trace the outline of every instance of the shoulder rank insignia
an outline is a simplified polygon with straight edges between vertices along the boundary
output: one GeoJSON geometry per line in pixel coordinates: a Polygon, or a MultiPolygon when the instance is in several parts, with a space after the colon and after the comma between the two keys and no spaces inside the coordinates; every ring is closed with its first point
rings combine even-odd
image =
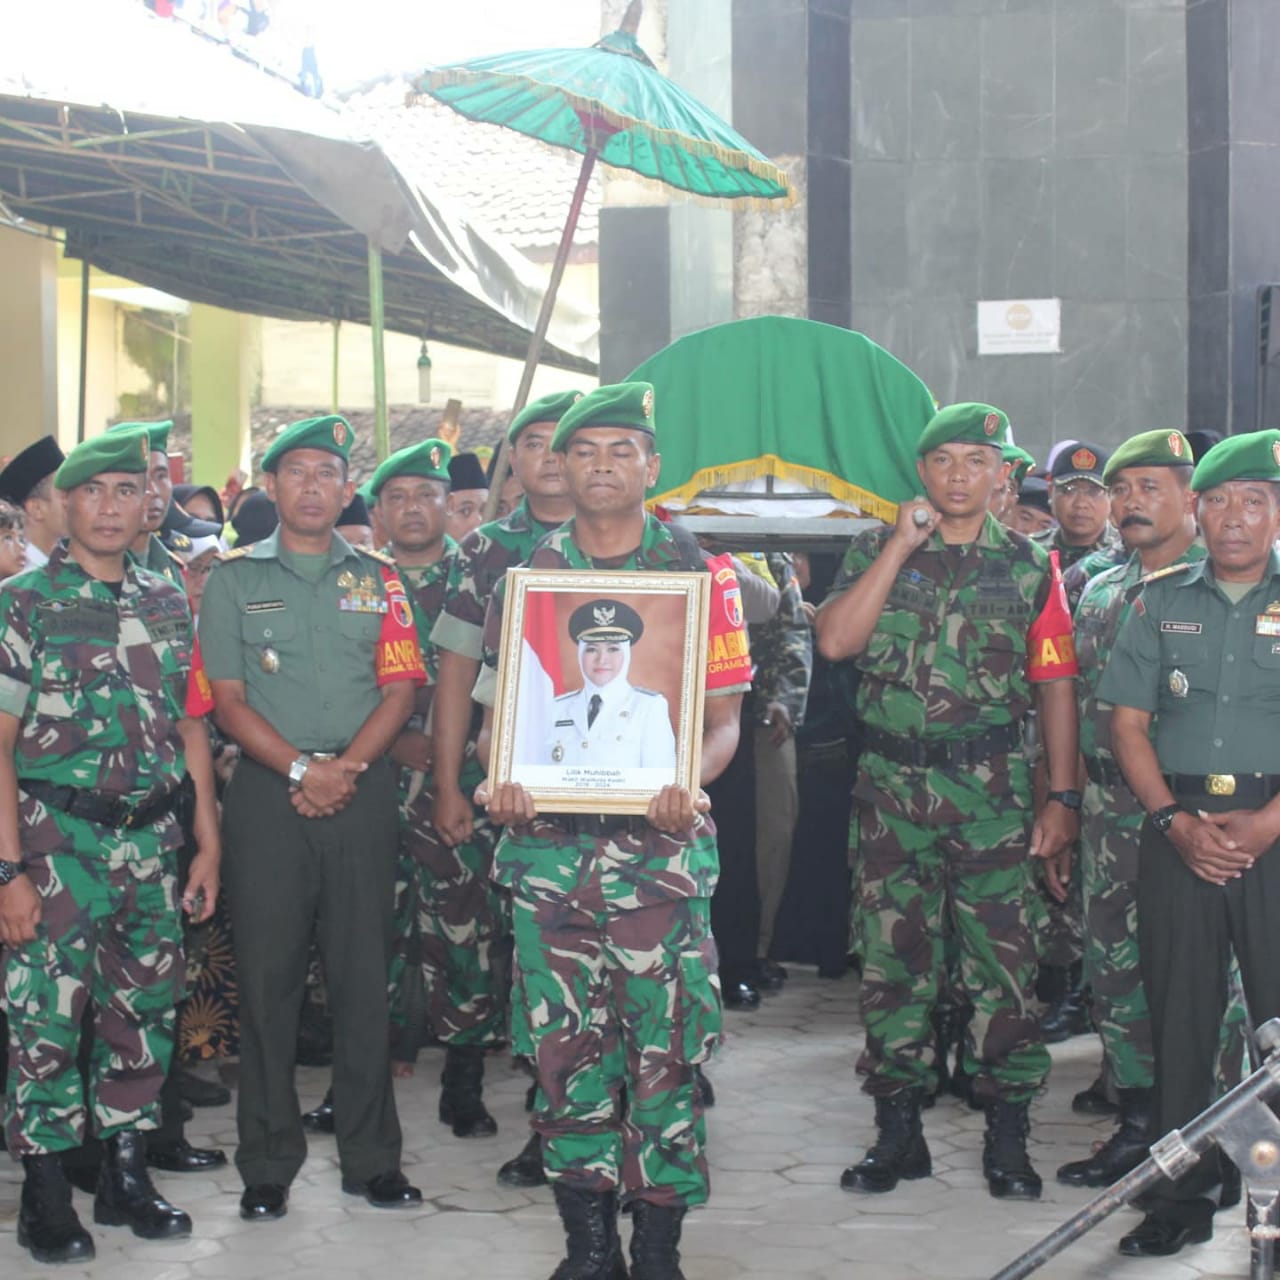
{"type": "Polygon", "coordinates": [[[250,549],[249,545],[230,549],[224,552],[219,553],[216,558],[218,562],[223,563],[247,556],[250,549]]]}
{"type": "Polygon", "coordinates": [[[391,568],[395,568],[395,561],[389,556],[382,552],[361,547],[354,548],[360,555],[365,556],[391,568]]]}
{"type": "Polygon", "coordinates": [[[1184,561],[1164,567],[1142,577],[1127,591],[1126,598],[1129,602],[1133,602],[1147,586],[1154,582],[1186,571],[1192,567],[1194,562],[1190,561],[1184,561]]]}

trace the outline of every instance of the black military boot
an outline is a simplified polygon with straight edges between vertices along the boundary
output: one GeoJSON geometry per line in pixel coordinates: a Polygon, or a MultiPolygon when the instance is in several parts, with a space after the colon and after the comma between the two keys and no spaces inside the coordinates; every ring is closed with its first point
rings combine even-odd
{"type": "Polygon", "coordinates": [[[1051,1002],[1040,1018],[1040,1027],[1043,1039],[1048,1043],[1058,1043],[1078,1035],[1087,1034],[1092,1028],[1089,991],[1083,980],[1083,962],[1075,962],[1066,972],[1065,990],[1051,1002]]]}
{"type": "Polygon", "coordinates": [[[315,1133],[334,1134],[335,1129],[333,1090],[331,1086],[326,1092],[321,1104],[312,1110],[304,1113],[301,1118],[304,1129],[315,1133]]]}
{"type": "Polygon", "coordinates": [[[1074,1113],[1086,1115],[1114,1115],[1119,1111],[1118,1103],[1112,1099],[1113,1088],[1105,1062],[1098,1076],[1088,1088],[1075,1094],[1072,1099],[1071,1108],[1074,1113]]]}
{"type": "Polygon", "coordinates": [[[122,1131],[106,1141],[94,1208],[95,1223],[110,1226],[128,1225],[136,1236],[146,1239],[165,1239],[189,1236],[192,1230],[191,1218],[159,1195],[151,1181],[147,1168],[145,1143],[142,1134],[135,1131],[122,1131]]]}
{"type": "Polygon", "coordinates": [[[497,1134],[496,1122],[486,1109],[482,1100],[485,1050],[482,1046],[449,1044],[446,1049],[445,1063],[441,1077],[442,1091],[439,1104],[439,1118],[442,1123],[451,1125],[454,1136],[461,1138],[487,1137],[497,1134]]]}
{"type": "Polygon", "coordinates": [[[992,1197],[1004,1199],[1039,1200],[1043,1182],[1030,1163],[1026,1146],[1029,1129],[1028,1103],[1017,1103],[1006,1100],[998,1100],[987,1105],[986,1131],[984,1137],[983,1169],[992,1197]]]}
{"type": "Polygon", "coordinates": [[[1097,1188],[1109,1186],[1142,1163],[1149,1153],[1149,1131],[1152,1109],[1152,1090],[1144,1089],[1119,1089],[1120,1108],[1119,1121],[1109,1140],[1087,1159],[1066,1164],[1057,1171],[1057,1180],[1067,1185],[1097,1188]]]}
{"type": "Polygon", "coordinates": [[[922,1090],[911,1088],[890,1096],[875,1098],[877,1140],[860,1163],[845,1170],[839,1183],[844,1190],[872,1193],[884,1193],[892,1190],[899,1181],[923,1178],[931,1175],[931,1157],[923,1135],[921,1118],[922,1090]]]}
{"type": "Polygon", "coordinates": [[[18,1218],[17,1235],[19,1244],[28,1249],[36,1261],[46,1263],[62,1263],[92,1260],[96,1256],[93,1238],[82,1225],[73,1207],[71,1189],[57,1153],[23,1156],[25,1175],[18,1218]]]}
{"type": "Polygon", "coordinates": [[[545,1185],[547,1181],[542,1158],[540,1134],[533,1132],[519,1154],[501,1165],[496,1180],[503,1185],[521,1187],[531,1187],[545,1185]]]}
{"type": "Polygon", "coordinates": [[[631,1280],[686,1280],[679,1266],[680,1258],[678,1247],[686,1209],[660,1206],[638,1200],[632,1203],[633,1230],[630,1250],[631,1258],[631,1280]]]}
{"type": "Polygon", "coordinates": [[[628,1280],[617,1228],[617,1195],[613,1192],[589,1192],[566,1186],[561,1180],[552,1184],[555,1200],[566,1234],[566,1257],[552,1275],[551,1280],[628,1280]]]}

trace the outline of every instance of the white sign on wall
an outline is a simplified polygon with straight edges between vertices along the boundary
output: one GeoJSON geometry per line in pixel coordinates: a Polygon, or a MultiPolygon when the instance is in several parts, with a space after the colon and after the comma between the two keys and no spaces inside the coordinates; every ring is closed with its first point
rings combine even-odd
{"type": "Polygon", "coordinates": [[[978,301],[978,355],[994,355],[1041,353],[1057,353],[1061,351],[1061,301],[1057,298],[1042,299],[978,301]]]}

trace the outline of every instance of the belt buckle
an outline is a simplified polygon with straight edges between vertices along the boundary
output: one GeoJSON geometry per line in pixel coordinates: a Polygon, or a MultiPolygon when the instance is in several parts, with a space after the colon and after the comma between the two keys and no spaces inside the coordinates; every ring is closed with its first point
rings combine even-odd
{"type": "Polygon", "coordinates": [[[1234,795],[1236,790],[1236,778],[1234,774],[1208,774],[1206,778],[1206,790],[1209,795],[1219,797],[1228,797],[1234,795]]]}

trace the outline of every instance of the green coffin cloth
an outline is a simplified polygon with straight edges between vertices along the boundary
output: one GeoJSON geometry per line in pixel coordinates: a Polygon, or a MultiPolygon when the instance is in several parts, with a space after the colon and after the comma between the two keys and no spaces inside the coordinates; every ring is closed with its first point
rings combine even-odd
{"type": "Polygon", "coordinates": [[[627,378],[654,384],[657,446],[662,456],[661,474],[649,502],[690,504],[698,492],[768,475],[797,482],[887,521],[895,518],[897,503],[921,492],[916,469],[916,443],[936,408],[926,385],[904,365],[862,334],[808,320],[769,315],[720,325],[683,337],[641,364],[627,378]]]}

